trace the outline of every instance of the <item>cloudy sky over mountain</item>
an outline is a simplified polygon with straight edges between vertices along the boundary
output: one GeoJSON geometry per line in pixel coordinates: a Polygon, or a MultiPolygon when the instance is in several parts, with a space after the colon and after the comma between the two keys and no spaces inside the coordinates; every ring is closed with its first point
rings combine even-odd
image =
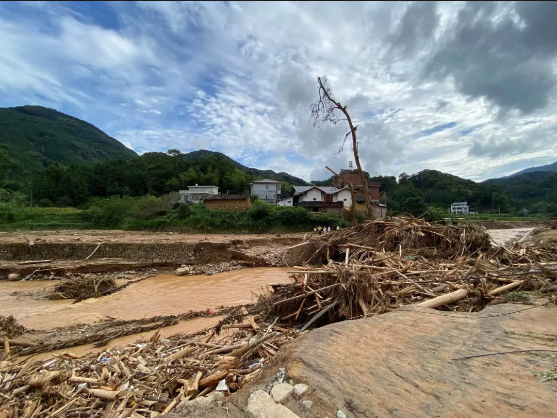
{"type": "Polygon", "coordinates": [[[556,100],[557,66],[557,2],[386,2],[319,2],[204,3],[158,2],[0,2],[0,107],[40,103],[91,122],[139,153],[177,148],[185,152],[201,148],[220,151],[248,166],[284,171],[310,180],[328,177],[324,165],[342,169],[350,159],[350,153],[337,153],[347,128],[343,124],[314,128],[310,120],[310,104],[317,99],[317,76],[326,76],[337,99],[347,105],[359,127],[359,148],[365,168],[372,174],[412,173],[430,168],[477,180],[509,174],[520,169],[557,161],[557,107],[556,100]]]}

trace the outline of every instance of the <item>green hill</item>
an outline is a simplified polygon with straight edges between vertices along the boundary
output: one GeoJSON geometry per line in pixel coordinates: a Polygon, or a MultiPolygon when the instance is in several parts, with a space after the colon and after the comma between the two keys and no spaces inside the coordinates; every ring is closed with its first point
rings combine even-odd
{"type": "Polygon", "coordinates": [[[508,178],[520,175],[525,173],[529,173],[538,171],[547,172],[557,172],[557,162],[554,162],[554,163],[546,165],[536,167],[532,167],[522,170],[510,175],[502,178],[508,178]]]}
{"type": "Polygon", "coordinates": [[[37,173],[50,164],[55,163],[60,163],[64,165],[77,164],[85,164],[118,159],[128,159],[136,157],[136,153],[91,124],[55,110],[39,106],[22,106],[9,108],[0,108],[0,180],[13,179],[18,180],[26,177],[32,173],[37,173]]]}
{"type": "Polygon", "coordinates": [[[485,181],[484,184],[499,187],[512,199],[512,203],[517,211],[526,210],[531,213],[540,213],[544,214],[557,215],[557,173],[549,171],[533,171],[511,176],[507,178],[491,179],[485,181]]]}
{"type": "Polygon", "coordinates": [[[184,154],[183,155],[187,161],[193,161],[203,157],[208,157],[219,156],[233,163],[235,167],[242,171],[247,172],[251,171],[255,178],[261,179],[265,178],[288,183],[292,185],[308,185],[308,182],[300,178],[291,175],[285,172],[280,172],[278,173],[272,170],[262,170],[245,166],[222,153],[206,150],[200,150],[184,154]]]}

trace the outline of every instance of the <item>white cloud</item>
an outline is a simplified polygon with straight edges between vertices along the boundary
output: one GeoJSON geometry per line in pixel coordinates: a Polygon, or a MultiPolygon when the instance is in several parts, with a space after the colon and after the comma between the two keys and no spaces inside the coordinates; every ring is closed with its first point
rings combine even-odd
{"type": "MultiPolygon", "coordinates": [[[[556,102],[552,92],[544,93],[544,101],[528,96],[534,104],[546,103],[526,116],[510,108],[503,114],[498,103],[516,103],[516,97],[507,100],[505,93],[476,90],[490,86],[467,86],[467,91],[450,77],[436,77],[422,74],[430,57],[441,57],[461,16],[457,12],[471,6],[458,3],[437,3],[436,17],[434,4],[375,3],[222,2],[116,2],[88,15],[70,5],[47,3],[35,7],[0,4],[0,104],[7,105],[37,103],[59,108],[93,123],[138,152],[176,148],[186,151],[203,148],[221,151],[247,165],[289,172],[309,180],[328,177],[325,164],[340,170],[352,159],[350,153],[337,154],[348,127],[344,124],[314,128],[310,120],[310,104],[318,98],[316,77],[326,75],[338,100],[347,105],[354,119],[359,125],[359,148],[364,168],[373,174],[396,174],[432,168],[475,179],[504,174],[510,169],[555,157],[556,102]],[[117,23],[104,20],[112,12],[117,23]]],[[[513,4],[496,9],[494,21],[504,20],[513,4]]],[[[481,59],[484,52],[467,49],[481,59]]],[[[505,52],[505,44],[498,43],[498,52],[505,52]]],[[[475,63],[463,61],[464,70],[475,63]]],[[[495,73],[487,79],[499,82],[495,73]]],[[[479,37],[486,29],[475,28],[479,37]]],[[[454,69],[455,77],[465,77],[454,69]]]]}

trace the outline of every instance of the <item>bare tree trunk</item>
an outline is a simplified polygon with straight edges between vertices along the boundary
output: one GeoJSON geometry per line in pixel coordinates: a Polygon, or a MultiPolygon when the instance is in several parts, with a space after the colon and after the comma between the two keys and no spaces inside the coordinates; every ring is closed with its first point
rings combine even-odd
{"type": "MultiPolygon", "coordinates": [[[[329,101],[333,103],[337,109],[339,109],[345,116],[349,124],[350,130],[347,136],[351,134],[355,162],[359,171],[360,179],[364,189],[364,193],[366,209],[368,219],[373,220],[374,218],[367,181],[366,179],[360,163],[357,146],[357,138],[356,134],[357,126],[354,126],[350,116],[346,109],[346,106],[342,106],[341,103],[333,99],[323,84],[320,77],[317,78],[321,89],[329,101]]],[[[353,190],[351,190],[353,197],[353,203],[355,200],[353,190]]]]}

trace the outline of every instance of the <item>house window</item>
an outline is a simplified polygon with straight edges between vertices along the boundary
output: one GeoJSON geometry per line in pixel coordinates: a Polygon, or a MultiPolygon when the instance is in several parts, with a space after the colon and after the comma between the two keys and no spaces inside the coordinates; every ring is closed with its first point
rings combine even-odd
{"type": "Polygon", "coordinates": [[[341,188],[344,188],[345,183],[343,181],[341,184],[341,188]]]}
{"type": "Polygon", "coordinates": [[[356,199],[357,203],[361,204],[365,203],[365,197],[363,196],[357,196],[356,199]]]}
{"type": "Polygon", "coordinates": [[[316,201],[316,198],[313,198],[313,201],[316,201]]]}
{"type": "Polygon", "coordinates": [[[270,185],[267,184],[266,186],[266,190],[269,190],[270,189],[270,185]]]}
{"type": "Polygon", "coordinates": [[[289,199],[287,202],[288,203],[292,203],[289,199]]]}
{"type": "Polygon", "coordinates": [[[344,200],[345,201],[347,201],[346,197],[344,200]]]}

